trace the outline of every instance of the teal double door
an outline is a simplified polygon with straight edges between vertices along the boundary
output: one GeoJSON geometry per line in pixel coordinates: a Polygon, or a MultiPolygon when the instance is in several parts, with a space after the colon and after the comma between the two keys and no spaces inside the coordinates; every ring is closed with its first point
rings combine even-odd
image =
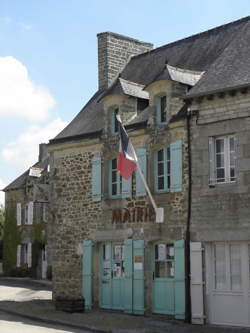
{"type": "Polygon", "coordinates": [[[101,244],[100,255],[100,307],[110,309],[122,310],[128,313],[144,314],[144,240],[135,240],[129,239],[122,242],[109,242],[101,244]]]}
{"type": "Polygon", "coordinates": [[[178,319],[184,319],[185,315],[185,271],[184,248],[184,240],[180,240],[172,243],[158,243],[154,244],[152,251],[153,282],[153,293],[152,298],[153,300],[152,309],[154,313],[173,315],[178,319]]]}

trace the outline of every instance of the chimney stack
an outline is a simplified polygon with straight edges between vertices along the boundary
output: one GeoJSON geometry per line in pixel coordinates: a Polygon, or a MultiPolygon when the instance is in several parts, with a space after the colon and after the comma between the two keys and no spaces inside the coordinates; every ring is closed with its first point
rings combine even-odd
{"type": "Polygon", "coordinates": [[[40,144],[39,145],[39,159],[38,157],[39,162],[43,161],[44,160],[49,156],[48,151],[47,145],[46,143],[42,143],[40,144]]]}
{"type": "Polygon", "coordinates": [[[140,41],[135,39],[110,32],[105,32],[97,35],[98,41],[98,63],[99,85],[99,89],[107,89],[125,66],[130,57],[136,55],[147,52],[153,48],[153,44],[140,41]]]}

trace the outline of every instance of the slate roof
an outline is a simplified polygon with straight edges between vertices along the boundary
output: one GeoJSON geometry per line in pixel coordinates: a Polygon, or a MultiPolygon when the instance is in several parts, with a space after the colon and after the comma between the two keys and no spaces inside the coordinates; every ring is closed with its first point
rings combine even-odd
{"type": "MultiPolygon", "coordinates": [[[[190,89],[184,98],[192,98],[192,97],[244,86],[250,85],[250,16],[238,20],[230,23],[174,42],[133,57],[120,74],[118,79],[108,91],[98,91],[87,104],[66,128],[50,142],[52,144],[61,142],[100,134],[103,126],[103,113],[102,104],[97,102],[108,93],[117,92],[124,92],[128,88],[127,93],[131,94],[132,87],[138,84],[142,86],[146,86],[156,80],[169,80],[169,74],[166,68],[166,64],[182,69],[187,70],[201,72],[205,72],[201,79],[190,89]]],[[[148,108],[133,120],[133,124],[143,122],[147,119],[150,109],[148,108]]]]}
{"type": "MultiPolygon", "coordinates": [[[[26,182],[29,176],[29,169],[28,168],[23,174],[18,177],[12,182],[3,189],[2,191],[7,192],[5,191],[12,190],[22,188],[24,188],[26,184],[26,182]]],[[[48,165],[49,163],[49,158],[47,158],[42,161],[35,163],[32,167],[45,169],[48,165]]]]}

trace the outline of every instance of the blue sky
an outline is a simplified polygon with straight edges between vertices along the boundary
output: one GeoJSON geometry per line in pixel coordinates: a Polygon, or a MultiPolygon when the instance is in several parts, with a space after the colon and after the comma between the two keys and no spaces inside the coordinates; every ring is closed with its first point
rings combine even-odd
{"type": "MultiPolygon", "coordinates": [[[[51,0],[36,1],[32,0],[0,0],[0,127],[0,188],[8,184],[35,162],[38,155],[38,142],[45,142],[56,135],[80,110],[97,88],[97,45],[96,34],[105,31],[112,31],[152,43],[157,47],[188,36],[229,22],[250,14],[250,0],[222,0],[218,1],[180,0],[171,1],[165,0],[130,0],[122,1],[51,0]]],[[[4,198],[0,195],[0,202],[4,198]]]]}

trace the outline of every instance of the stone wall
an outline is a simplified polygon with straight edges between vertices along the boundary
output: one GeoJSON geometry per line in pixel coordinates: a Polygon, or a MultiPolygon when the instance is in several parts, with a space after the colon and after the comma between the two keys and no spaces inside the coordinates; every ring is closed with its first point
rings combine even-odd
{"type": "Polygon", "coordinates": [[[198,117],[193,118],[191,127],[192,137],[191,141],[192,157],[192,194],[192,224],[191,228],[193,240],[206,241],[230,241],[250,240],[249,222],[250,200],[250,101],[250,94],[239,92],[233,95],[225,94],[221,96],[214,97],[212,100],[204,99],[198,103],[193,104],[191,108],[199,111],[198,117]],[[209,137],[223,136],[224,135],[235,135],[237,141],[236,148],[236,182],[209,186],[209,164],[208,141],[209,137]]]}
{"type": "Polygon", "coordinates": [[[143,42],[132,38],[109,32],[97,34],[98,40],[98,61],[99,83],[99,89],[108,88],[121,70],[122,70],[131,56],[146,52],[153,48],[152,44],[143,42]]]}

